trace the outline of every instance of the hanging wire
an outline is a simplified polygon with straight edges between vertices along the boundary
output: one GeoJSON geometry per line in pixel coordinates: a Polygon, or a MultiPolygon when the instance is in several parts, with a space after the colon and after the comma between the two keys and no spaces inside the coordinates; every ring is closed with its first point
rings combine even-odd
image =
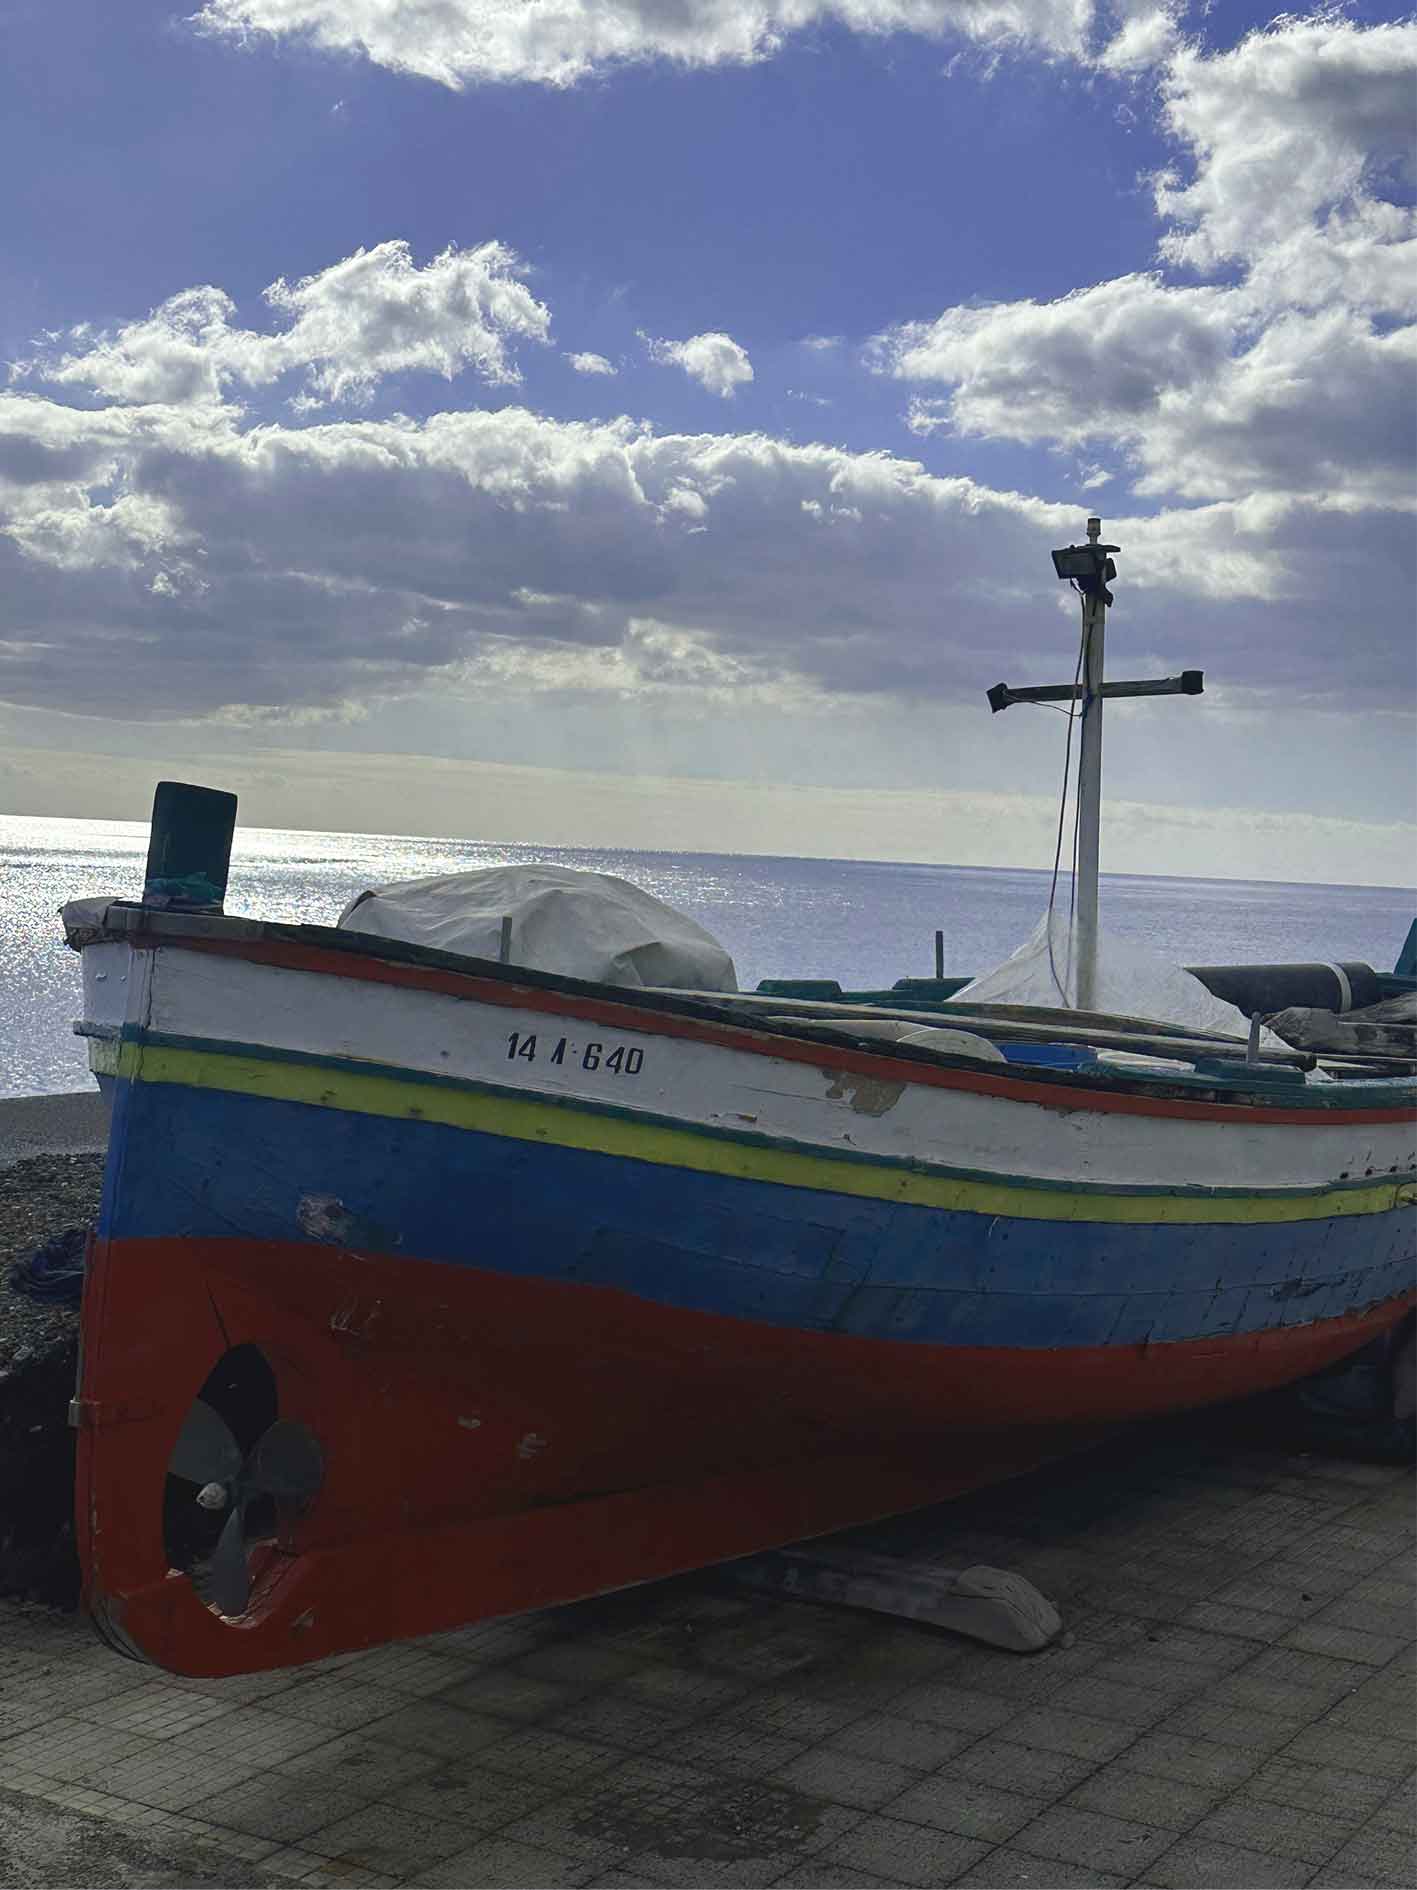
{"type": "MultiPolygon", "coordinates": [[[[1071,772],[1073,732],[1077,706],[1077,693],[1087,652],[1090,619],[1084,616],[1072,692],[1067,711],[1068,723],[1060,804],[1049,898],[1045,922],[1050,973],[1064,1006],[1070,1006],[1071,1001],[1064,983],[1059,976],[1054,955],[1053,922],[1071,772]]],[[[1073,892],[1070,896],[1069,921],[1069,972],[1071,968],[1073,924],[1080,818],[1080,808],[1075,795],[1071,868],[1073,892]]]]}

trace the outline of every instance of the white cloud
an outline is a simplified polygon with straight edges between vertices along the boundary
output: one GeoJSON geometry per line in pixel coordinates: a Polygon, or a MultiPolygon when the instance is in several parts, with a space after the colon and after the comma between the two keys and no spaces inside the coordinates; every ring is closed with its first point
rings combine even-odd
{"type": "MultiPolygon", "coordinates": [[[[1411,188],[1414,79],[1417,74],[1417,20],[1360,28],[1329,11],[1306,19],[1283,18],[1226,53],[1210,56],[1188,46],[1173,60],[1162,89],[1167,127],[1188,154],[1191,176],[1168,172],[1157,183],[1158,212],[1176,227],[1161,246],[1167,260],[1207,272],[1230,261],[1254,265],[1297,236],[1324,232],[1336,211],[1335,234],[1357,234],[1391,179],[1411,188]]],[[[1417,231],[1411,215],[1384,218],[1368,234],[1377,247],[1417,231]]],[[[1417,294],[1409,276],[1406,295],[1417,294]]]]}
{"type": "Polygon", "coordinates": [[[216,401],[232,386],[264,387],[295,371],[303,374],[302,404],[308,407],[346,399],[364,400],[386,376],[415,370],[451,378],[468,367],[493,384],[519,380],[508,342],[548,339],[550,316],[520,279],[523,267],[513,251],[494,241],[464,250],[450,247],[422,268],[414,264],[407,243],[393,239],[291,284],[279,279],[264,292],[269,306],[291,324],[282,332],[268,334],[234,326],[235,305],[221,290],[203,286],[172,297],[144,319],[100,335],[86,325],[70,332],[64,352],[51,348],[20,368],[22,376],[82,388],[125,404],[216,401]]]}
{"type": "Polygon", "coordinates": [[[521,80],[563,86],[610,66],[659,58],[690,66],[744,63],[770,56],[792,35],[815,25],[835,24],[868,36],[907,32],[938,40],[957,38],[988,45],[1029,44],[1054,54],[1080,54],[1094,11],[1093,0],[210,0],[194,18],[200,29],[239,41],[253,34],[304,41],[326,51],[357,55],[387,68],[423,77],[455,89],[469,83],[521,80]]]}
{"type": "MultiPolygon", "coordinates": [[[[277,716],[375,700],[472,675],[543,690],[582,691],[596,673],[627,694],[777,691],[787,698],[972,700],[1007,668],[1021,677],[1056,670],[1060,634],[1047,548],[1077,535],[1082,511],[927,473],[911,460],[744,434],[659,435],[630,421],[566,424],[518,408],[273,426],[209,402],[76,408],[22,391],[0,395],[0,582],[7,600],[7,642],[0,654],[0,700],[145,719],[229,712],[277,716]]],[[[1234,687],[1283,685],[1293,699],[1391,704],[1409,675],[1407,532],[1373,499],[1263,496],[1107,523],[1125,548],[1120,628],[1135,609],[1152,648],[1201,663],[1217,644],[1234,687]],[[1360,598],[1365,627],[1362,664],[1332,632],[1360,598]]]]}
{"type": "MultiPolygon", "coordinates": [[[[953,383],[949,417],[960,432],[1020,440],[1055,438],[1071,445],[1151,410],[1169,391],[1187,388],[1214,374],[1227,358],[1241,324],[1243,310],[1226,291],[1207,288],[1173,291],[1154,276],[1134,275],[1105,282],[1044,305],[1029,301],[949,309],[933,322],[904,324],[881,339],[874,354],[879,366],[904,381],[953,383]]],[[[941,411],[936,403],[926,410],[937,425],[941,411]]]]}
{"type": "Polygon", "coordinates": [[[646,338],[652,358],[661,364],[678,366],[708,391],[730,399],[738,386],[753,382],[754,372],[746,351],[728,335],[717,331],[708,331],[679,342],[646,338]]]}
{"type": "Polygon", "coordinates": [[[584,351],[567,353],[565,357],[575,371],[583,375],[600,376],[614,376],[618,371],[613,363],[604,356],[594,352],[584,351]]]}
{"type": "MultiPolygon", "coordinates": [[[[1162,91],[1166,122],[1185,159],[1156,182],[1157,208],[1170,222],[1159,249],[1172,268],[1226,273],[1221,286],[1194,285],[1144,273],[1108,280],[1059,299],[949,308],[933,320],[905,323],[877,338],[867,356],[876,368],[924,390],[906,409],[910,428],[1073,447],[1106,443],[1123,448],[1136,468],[1138,491],[1201,498],[1337,491],[1398,503],[1412,492],[1411,389],[1417,327],[1398,325],[1417,313],[1417,215],[1405,198],[1417,53],[1417,23],[1361,29],[1329,13],[1306,20],[1283,19],[1222,55],[1182,47],[1169,64],[1162,91]]],[[[1147,21],[1140,0],[1131,23],[1147,21]]]]}
{"type": "Polygon", "coordinates": [[[1135,75],[1159,65],[1175,48],[1178,38],[1178,17],[1185,9],[1186,0],[1110,0],[1108,11],[1115,20],[1116,32],[1100,53],[1100,62],[1111,72],[1126,75],[1135,75]]]}

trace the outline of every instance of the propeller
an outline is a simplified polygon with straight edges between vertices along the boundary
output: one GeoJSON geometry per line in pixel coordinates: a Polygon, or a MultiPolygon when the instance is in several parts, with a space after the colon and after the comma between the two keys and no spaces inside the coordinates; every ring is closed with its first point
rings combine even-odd
{"type": "Polygon", "coordinates": [[[211,1405],[198,1398],[189,1409],[170,1459],[169,1473],[199,1485],[197,1502],[209,1512],[230,1508],[199,1586],[205,1600],[225,1616],[243,1614],[250,1599],[250,1577],[247,1559],[246,1516],[251,1505],[263,1497],[285,1505],[300,1505],[316,1494],[323,1477],[323,1456],[317,1439],[303,1424],[278,1419],[259,1436],[250,1452],[244,1454],[228,1423],[211,1405]]]}

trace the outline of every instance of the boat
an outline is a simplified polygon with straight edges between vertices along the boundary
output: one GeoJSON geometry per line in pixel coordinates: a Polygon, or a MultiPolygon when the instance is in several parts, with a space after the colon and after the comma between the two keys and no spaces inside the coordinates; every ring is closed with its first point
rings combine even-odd
{"type": "MultiPolygon", "coordinates": [[[[258,922],[222,909],[235,801],[210,789],[160,787],[144,898],[77,901],[64,916],[85,975],[82,1035],[113,1108],[102,1207],[89,1247],[76,1398],[76,1524],[87,1610],[112,1646],[182,1675],[227,1675],[288,1665],[606,1592],[899,1513],[1028,1469],[1136,1420],[1290,1384],[1378,1342],[1412,1351],[1417,1086],[1396,1060],[1344,1059],[1158,1019],[972,1001],[927,980],[872,994],[633,988],[352,929],[258,922]]],[[[1270,967],[1258,986],[1302,1003],[1303,982],[1270,967]]],[[[1385,999],[1415,986],[1370,972],[1385,999]]]]}

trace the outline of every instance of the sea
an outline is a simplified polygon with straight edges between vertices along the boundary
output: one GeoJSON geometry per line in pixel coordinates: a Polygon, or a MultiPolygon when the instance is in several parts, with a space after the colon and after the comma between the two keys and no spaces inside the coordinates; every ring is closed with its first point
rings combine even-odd
{"type": "MultiPolygon", "coordinates": [[[[263,919],[330,924],[356,893],[393,881],[536,859],[620,875],[695,918],[731,952],[744,990],[769,977],[835,978],[846,988],[870,988],[933,973],[935,930],[944,931],[946,973],[965,976],[992,968],[1024,942],[1045,911],[1051,875],[1042,871],[854,860],[548,847],[534,843],[242,828],[234,846],[226,911],[263,919]]],[[[146,823],[0,816],[0,1098],[90,1089],[84,1049],[70,1029],[82,1006],[78,958],[64,947],[58,912],[65,901],[93,895],[140,896],[148,836],[146,823]]],[[[1288,960],[1361,961],[1391,969],[1414,916],[1414,893],[1398,888],[1104,875],[1100,890],[1102,926],[1182,964],[1288,960]]]]}

